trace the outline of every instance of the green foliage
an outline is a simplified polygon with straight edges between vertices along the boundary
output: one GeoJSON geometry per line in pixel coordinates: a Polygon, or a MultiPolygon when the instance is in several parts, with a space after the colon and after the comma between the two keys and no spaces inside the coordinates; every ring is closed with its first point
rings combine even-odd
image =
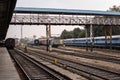
{"type": "MultiPolygon", "coordinates": [[[[85,37],[85,30],[82,30],[78,28],[76,28],[72,31],[63,30],[65,31],[63,31],[60,37],[63,39],[72,38],[80,38],[85,37]]],[[[99,36],[104,36],[105,34],[104,35],[104,30],[105,26],[93,26],[93,35],[94,37],[99,36]]],[[[112,29],[112,35],[120,35],[120,26],[113,26],[112,29]]],[[[120,12],[120,6],[116,6],[114,5],[113,7],[109,8],[108,12],[109,11],[111,11],[120,12]]],[[[88,36],[90,36],[89,32],[90,34],[89,30],[90,32],[90,28],[88,25],[87,29],[88,27],[88,36]]],[[[108,26],[107,33],[108,36],[109,34],[109,27],[111,26],[108,26]]],[[[94,18],[98,17],[100,16],[97,16],[94,18]]],[[[103,17],[102,15],[101,17],[103,17]]],[[[104,16],[104,18],[105,18],[105,17],[104,16]]]]}
{"type": "Polygon", "coordinates": [[[76,28],[72,31],[69,31],[65,30],[62,32],[61,37],[62,39],[73,38],[78,38],[85,37],[85,31],[80,29],[81,28],[76,28]]]}
{"type": "Polygon", "coordinates": [[[93,36],[95,37],[100,36],[104,36],[104,27],[102,26],[94,26],[93,29],[93,36]]]}
{"type": "MultiPolygon", "coordinates": [[[[93,27],[93,32],[94,36],[104,36],[105,35],[104,32],[104,27],[106,26],[95,26],[97,27],[93,27]]],[[[112,35],[120,35],[120,26],[112,26],[112,35]]],[[[116,6],[114,5],[113,7],[109,8],[108,12],[109,11],[111,11],[120,12],[120,6],[116,6]]],[[[109,28],[107,31],[107,35],[109,35],[109,28]]],[[[96,17],[97,17],[97,16],[96,15],[96,17]]]]}
{"type": "Polygon", "coordinates": [[[72,31],[70,31],[64,30],[61,35],[60,37],[63,39],[72,38],[73,34],[72,36],[72,31]]]}
{"type": "Polygon", "coordinates": [[[85,37],[85,30],[81,30],[79,38],[80,37],[81,38],[85,37]]]}
{"type": "Polygon", "coordinates": [[[120,26],[115,26],[117,27],[113,27],[112,32],[113,35],[120,35],[120,26]]]}
{"type": "Polygon", "coordinates": [[[74,37],[79,38],[80,34],[80,30],[81,31],[79,28],[75,28],[73,31],[73,37],[76,38],[74,37]]]}
{"type": "MultiPolygon", "coordinates": [[[[93,27],[93,31],[94,37],[100,36],[104,36],[105,35],[104,32],[104,28],[106,27],[100,26],[95,26],[97,27],[93,27]]],[[[112,28],[112,35],[120,35],[120,26],[115,26],[113,27],[112,28]]],[[[109,27],[111,26],[108,26],[107,33],[108,36],[109,34],[109,27]]]]}
{"type": "Polygon", "coordinates": [[[120,12],[120,6],[118,6],[114,5],[111,9],[110,7],[108,11],[111,11],[120,12]]]}

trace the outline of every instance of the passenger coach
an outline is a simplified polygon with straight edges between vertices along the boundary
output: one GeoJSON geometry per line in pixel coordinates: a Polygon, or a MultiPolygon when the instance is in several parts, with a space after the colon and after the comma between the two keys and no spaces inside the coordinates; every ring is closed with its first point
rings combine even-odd
{"type": "MultiPolygon", "coordinates": [[[[64,44],[68,46],[86,46],[87,39],[88,41],[88,45],[89,47],[91,43],[90,40],[90,36],[89,38],[85,39],[87,38],[76,38],[68,39],[64,39],[64,44]]],[[[111,37],[107,36],[107,45],[105,42],[105,36],[100,36],[102,37],[94,37],[93,41],[94,45],[94,47],[105,47],[105,43],[107,48],[108,47],[110,46],[110,38],[111,37]]],[[[115,35],[117,36],[112,36],[112,47],[116,48],[120,48],[120,35],[115,35]]]]}

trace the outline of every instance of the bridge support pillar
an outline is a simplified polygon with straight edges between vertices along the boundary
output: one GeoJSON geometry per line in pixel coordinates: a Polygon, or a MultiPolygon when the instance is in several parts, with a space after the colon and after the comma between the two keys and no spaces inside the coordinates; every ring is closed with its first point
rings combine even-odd
{"type": "Polygon", "coordinates": [[[107,48],[107,26],[104,27],[105,39],[105,48],[107,48]]]}
{"type": "Polygon", "coordinates": [[[88,51],[88,30],[86,25],[85,27],[85,31],[86,43],[86,51],[88,51]]]}
{"type": "Polygon", "coordinates": [[[47,51],[51,51],[52,49],[51,42],[50,37],[51,39],[51,26],[50,25],[46,25],[46,37],[47,37],[46,41],[47,43],[46,44],[47,48],[46,49],[47,51]]]}
{"type": "Polygon", "coordinates": [[[93,49],[93,27],[91,23],[90,28],[90,41],[91,45],[89,46],[91,46],[90,50],[92,53],[93,49]]]}
{"type": "Polygon", "coordinates": [[[23,37],[23,25],[21,25],[21,35],[20,44],[22,47],[23,43],[23,39],[22,41],[23,37]]]}
{"type": "Polygon", "coordinates": [[[110,26],[110,32],[109,30],[110,38],[110,49],[112,49],[112,26],[110,26]]]}
{"type": "Polygon", "coordinates": [[[46,50],[49,51],[49,48],[48,50],[49,47],[48,45],[49,41],[48,43],[49,39],[48,30],[49,32],[48,27],[48,25],[46,25],[46,39],[47,37],[46,42],[46,50]]]}
{"type": "Polygon", "coordinates": [[[49,51],[52,51],[52,47],[51,40],[51,25],[49,25],[49,51]]]}

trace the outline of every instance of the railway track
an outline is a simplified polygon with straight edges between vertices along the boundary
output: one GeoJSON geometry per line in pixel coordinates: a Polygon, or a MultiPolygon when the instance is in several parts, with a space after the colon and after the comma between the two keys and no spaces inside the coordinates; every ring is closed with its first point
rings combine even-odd
{"type": "MultiPolygon", "coordinates": [[[[99,48],[93,48],[93,51],[96,52],[98,51],[99,53],[99,51],[107,54],[107,53],[112,54],[116,53],[114,54],[119,54],[120,52],[120,50],[116,50],[112,49],[113,50],[109,49],[99,48]]],[[[86,51],[86,48],[84,47],[77,47],[67,46],[65,47],[58,47],[61,49],[73,50],[79,52],[81,52],[81,50],[86,51]]]]}
{"type": "Polygon", "coordinates": [[[105,67],[91,64],[79,61],[80,62],[76,61],[73,61],[69,59],[67,59],[57,56],[49,54],[43,53],[38,52],[40,51],[31,50],[29,51],[31,55],[35,56],[37,58],[41,58],[49,62],[53,63],[54,58],[55,59],[58,59],[58,64],[56,65],[60,66],[64,67],[64,68],[76,73],[87,78],[91,80],[120,80],[120,71],[114,69],[110,69],[105,67]]]}
{"type": "MultiPolygon", "coordinates": [[[[94,47],[93,50],[105,52],[111,52],[116,53],[120,53],[120,49],[119,48],[117,49],[111,48],[113,49],[105,48],[100,48],[94,47]]],[[[85,50],[86,48],[87,47],[83,47],[71,46],[66,46],[66,47],[79,49],[80,48],[85,50]]],[[[89,47],[88,47],[89,49],[91,48],[89,47]]]]}
{"type": "MultiPolygon", "coordinates": [[[[120,64],[120,57],[113,56],[101,54],[91,53],[92,54],[88,53],[82,53],[78,51],[70,50],[72,49],[59,48],[60,49],[56,48],[52,48],[54,49],[51,51],[56,52],[62,54],[71,55],[75,56],[80,57],[91,59],[100,60],[104,61],[111,62],[115,63],[120,64]]],[[[36,47],[34,48],[40,49],[40,47],[36,47]]],[[[45,49],[43,46],[41,49],[45,49]]]]}
{"type": "Polygon", "coordinates": [[[26,76],[27,76],[27,80],[71,80],[71,79],[57,72],[52,69],[51,69],[48,67],[35,60],[28,56],[16,50],[9,50],[10,53],[16,62],[20,67],[23,71],[26,76]]]}
{"type": "Polygon", "coordinates": [[[92,54],[88,53],[85,53],[75,52],[71,50],[61,49],[55,49],[52,51],[57,52],[62,54],[73,55],[74,56],[87,58],[91,59],[100,60],[104,61],[111,62],[115,63],[120,64],[120,57],[118,57],[107,55],[102,54],[90,53],[92,54]]]}

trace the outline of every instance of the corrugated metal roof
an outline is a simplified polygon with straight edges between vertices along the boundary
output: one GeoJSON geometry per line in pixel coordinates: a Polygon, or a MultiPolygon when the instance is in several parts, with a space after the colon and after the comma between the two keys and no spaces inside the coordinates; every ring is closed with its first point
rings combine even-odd
{"type": "Polygon", "coordinates": [[[0,40],[6,39],[5,38],[6,34],[9,26],[9,24],[11,20],[13,12],[16,2],[16,0],[1,0],[0,3],[0,40]]]}
{"type": "Polygon", "coordinates": [[[70,14],[83,15],[101,15],[114,16],[120,16],[120,12],[114,12],[108,11],[104,11],[90,10],[84,10],[70,9],[62,9],[48,8],[30,8],[20,7],[16,7],[14,12],[21,13],[44,13],[57,14],[70,14]]]}

